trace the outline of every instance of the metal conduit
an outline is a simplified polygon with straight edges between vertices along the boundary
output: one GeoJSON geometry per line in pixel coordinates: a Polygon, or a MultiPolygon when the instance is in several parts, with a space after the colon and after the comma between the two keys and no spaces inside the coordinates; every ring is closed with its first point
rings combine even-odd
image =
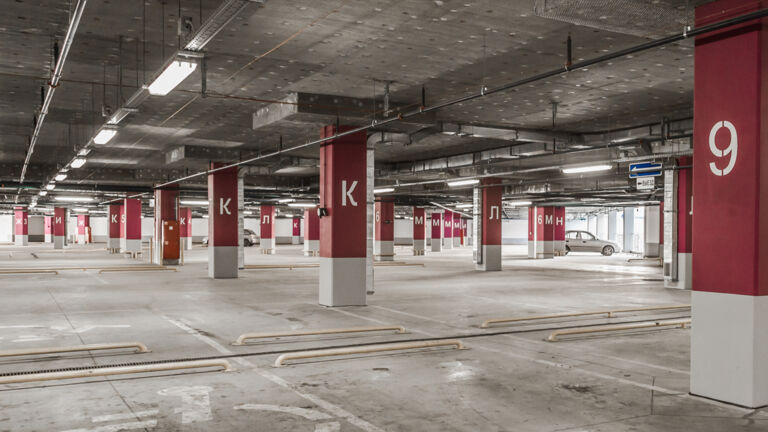
{"type": "Polygon", "coordinates": [[[20,183],[24,182],[26,172],[38,138],[54,94],[60,80],[65,62],[73,42],[78,26],[88,0],[78,0],[78,1],[68,27],[64,42],[58,59],[55,66],[40,112],[39,117],[34,129],[25,158],[20,177],[20,183]]]}
{"type": "Polygon", "coordinates": [[[156,186],[160,188],[190,179],[276,156],[289,152],[312,146],[370,129],[371,128],[397,122],[422,114],[473,100],[569,72],[581,69],[610,60],[660,47],[692,37],[712,32],[768,16],[768,8],[727,20],[693,29],[686,25],[683,32],[651,41],[591,59],[579,62],[506,84],[488,89],[484,87],[479,92],[450,100],[430,106],[426,106],[379,121],[375,120],[369,125],[359,127],[324,138],[319,139],[268,153],[232,164],[182,177],[156,186]]]}

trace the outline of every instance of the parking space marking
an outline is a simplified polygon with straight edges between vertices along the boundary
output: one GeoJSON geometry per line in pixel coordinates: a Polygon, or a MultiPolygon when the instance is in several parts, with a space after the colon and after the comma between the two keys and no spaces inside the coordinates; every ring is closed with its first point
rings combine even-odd
{"type": "Polygon", "coordinates": [[[207,386],[177,386],[168,388],[158,391],[158,394],[164,396],[177,396],[181,398],[183,405],[179,408],[175,408],[174,412],[182,414],[181,424],[186,424],[198,422],[208,421],[212,419],[212,415],[210,403],[210,393],[214,388],[207,386]]]}
{"type": "MultiPolygon", "coordinates": [[[[270,372],[261,369],[246,359],[238,357],[232,358],[240,364],[253,369],[262,377],[282,387],[311,402],[338,417],[344,419],[351,424],[367,432],[385,432],[384,430],[358,417],[336,405],[321,398],[301,390],[296,386],[288,382],[282,378],[270,372]]],[[[212,347],[222,354],[230,355],[236,354],[211,338],[200,333],[182,320],[176,320],[163,315],[163,318],[172,324],[201,341],[212,347]]]]}
{"type": "Polygon", "coordinates": [[[112,414],[96,416],[92,417],[92,422],[96,423],[100,422],[104,422],[117,420],[134,419],[158,414],[159,410],[155,409],[153,410],[139,411],[131,413],[126,413],[112,414]]]}
{"type": "Polygon", "coordinates": [[[129,430],[153,428],[157,426],[157,420],[145,420],[147,421],[142,421],[126,423],[106,425],[99,426],[92,428],[83,428],[66,430],[61,432],[116,432],[129,430]]]}

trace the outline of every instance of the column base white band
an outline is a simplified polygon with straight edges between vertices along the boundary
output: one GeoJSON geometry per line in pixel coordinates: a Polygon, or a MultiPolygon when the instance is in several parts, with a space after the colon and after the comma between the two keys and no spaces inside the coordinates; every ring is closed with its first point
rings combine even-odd
{"type": "Polygon", "coordinates": [[[438,238],[435,238],[431,239],[431,251],[434,252],[441,252],[442,250],[442,240],[438,238]]]}
{"type": "Polygon", "coordinates": [[[536,259],[550,259],[554,257],[554,241],[536,241],[536,259]]]}
{"type": "Polygon", "coordinates": [[[459,237],[453,237],[453,246],[457,248],[461,246],[461,238],[459,237]]]}
{"type": "Polygon", "coordinates": [[[130,253],[137,252],[141,252],[141,239],[121,239],[121,250],[123,253],[132,252],[130,253]]]}
{"type": "Polygon", "coordinates": [[[185,250],[191,250],[192,248],[192,237],[182,237],[181,240],[181,247],[185,250]]]}
{"type": "Polygon", "coordinates": [[[443,248],[446,249],[452,249],[453,247],[453,241],[452,237],[450,238],[443,238],[443,248]]]}
{"type": "Polygon", "coordinates": [[[300,237],[298,236],[292,236],[291,243],[292,245],[296,245],[300,244],[300,237]]]}
{"type": "Polygon", "coordinates": [[[238,278],[238,246],[208,246],[208,274],[210,278],[218,279],[231,278],[238,278]]]}
{"type": "Polygon", "coordinates": [[[536,245],[535,241],[530,241],[529,239],[528,244],[528,258],[531,259],[535,259],[536,257],[536,245]]]}
{"type": "Polygon", "coordinates": [[[52,234],[45,234],[44,237],[44,242],[47,243],[51,243],[53,242],[53,238],[52,234]]]}
{"type": "Polygon", "coordinates": [[[765,330],[768,326],[768,296],[753,296],[693,291],[691,295],[692,304],[691,367],[691,390],[692,394],[746,407],[755,408],[768,405],[768,340],[765,336],[765,330]]]}
{"type": "Polygon", "coordinates": [[[374,257],[376,261],[394,261],[394,241],[380,241],[376,240],[374,243],[374,257]]]}
{"type": "Polygon", "coordinates": [[[27,246],[28,244],[28,235],[15,235],[15,245],[18,246],[27,246]]]}
{"type": "Polygon", "coordinates": [[[260,248],[262,252],[262,254],[275,254],[275,239],[273,238],[261,238],[260,241],[260,248]]]}
{"type": "Polygon", "coordinates": [[[670,288],[690,290],[692,289],[692,253],[677,253],[678,266],[677,271],[677,280],[667,276],[664,280],[664,284],[665,288],[670,288]]]}
{"type": "Polygon", "coordinates": [[[315,256],[318,254],[320,245],[320,241],[318,240],[306,240],[305,238],[304,245],[304,255],[307,256],[315,256]]]}
{"type": "Polygon", "coordinates": [[[554,255],[557,256],[564,256],[566,253],[565,241],[563,240],[556,240],[552,243],[554,243],[554,255]]]}
{"type": "Polygon", "coordinates": [[[426,240],[424,239],[413,239],[413,251],[414,255],[424,255],[425,248],[426,244],[426,240]]]}
{"type": "Polygon", "coordinates": [[[321,257],[319,273],[319,304],[326,306],[366,306],[366,258],[341,258],[321,257]]]}
{"type": "Polygon", "coordinates": [[[476,265],[476,269],[483,271],[501,271],[502,267],[502,245],[482,245],[482,263],[476,265]]]}
{"type": "Polygon", "coordinates": [[[78,234],[77,241],[78,244],[85,244],[86,242],[86,238],[84,234],[78,234]]]}
{"type": "Polygon", "coordinates": [[[63,249],[65,244],[65,237],[63,236],[53,236],[53,241],[54,249],[63,249]]]}

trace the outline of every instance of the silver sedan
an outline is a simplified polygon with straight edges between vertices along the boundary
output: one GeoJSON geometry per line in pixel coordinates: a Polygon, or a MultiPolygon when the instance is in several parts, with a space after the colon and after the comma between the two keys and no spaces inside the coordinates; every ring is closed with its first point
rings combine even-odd
{"type": "Polygon", "coordinates": [[[586,231],[566,231],[566,252],[598,252],[605,256],[610,256],[618,250],[618,244],[609,241],[597,239],[594,235],[586,231]]]}

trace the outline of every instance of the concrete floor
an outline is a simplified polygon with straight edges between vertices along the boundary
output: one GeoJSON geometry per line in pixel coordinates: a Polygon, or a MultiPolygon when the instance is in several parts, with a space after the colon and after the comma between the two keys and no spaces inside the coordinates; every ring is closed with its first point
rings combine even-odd
{"type": "MultiPolygon", "coordinates": [[[[437,349],[425,352],[389,353],[297,362],[283,368],[272,368],[276,353],[231,358],[234,372],[174,372],[0,386],[0,431],[9,431],[323,431],[747,431],[768,430],[768,410],[751,411],[689,396],[689,330],[677,329],[633,332],[615,336],[574,337],[556,344],[544,341],[550,327],[688,316],[687,311],[657,314],[627,314],[615,319],[583,318],[574,321],[502,326],[488,331],[477,327],[486,318],[689,302],[689,292],[663,289],[660,268],[643,263],[627,264],[627,256],[573,255],[545,261],[527,261],[525,247],[504,247],[504,272],[476,273],[468,247],[413,258],[407,248],[396,248],[396,260],[426,264],[422,267],[376,267],[376,290],[367,307],[325,308],[317,305],[317,269],[246,270],[238,280],[210,280],[206,273],[206,249],[198,247],[186,253],[186,264],[176,272],[99,273],[95,270],[68,270],[56,275],[0,275],[0,350],[138,340],[153,349],[151,353],[98,352],[0,360],[0,373],[80,366],[252,353],[347,344],[480,334],[504,330],[516,332],[486,337],[464,337],[468,350],[437,349]],[[231,343],[241,332],[366,326],[383,324],[404,325],[411,333],[282,339],[232,347],[231,343]]],[[[72,246],[64,252],[53,251],[47,244],[26,247],[0,246],[0,268],[136,265],[137,261],[106,253],[100,246],[72,246]]],[[[277,256],[263,256],[256,247],[245,250],[247,264],[316,262],[316,258],[302,257],[300,246],[279,246],[277,256]]]]}

